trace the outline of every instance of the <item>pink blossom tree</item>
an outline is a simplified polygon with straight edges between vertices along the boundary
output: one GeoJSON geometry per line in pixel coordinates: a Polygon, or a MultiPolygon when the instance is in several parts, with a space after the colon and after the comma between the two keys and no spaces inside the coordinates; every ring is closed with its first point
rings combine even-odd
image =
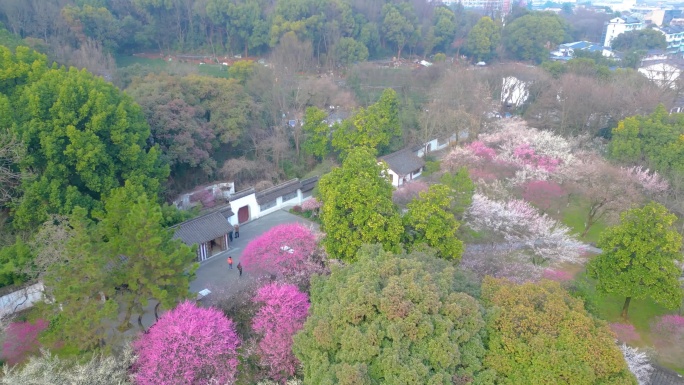
{"type": "Polygon", "coordinates": [[[613,332],[614,332],[618,340],[625,343],[632,343],[640,340],[640,336],[633,325],[625,323],[612,323],[608,325],[613,332]]]}
{"type": "Polygon", "coordinates": [[[267,368],[269,377],[274,380],[282,382],[293,376],[299,363],[292,351],[293,336],[301,329],[307,316],[309,307],[308,296],[300,291],[293,285],[277,283],[271,283],[258,290],[254,300],[263,304],[254,317],[252,325],[253,331],[262,337],[257,345],[262,365],[267,368]]]}
{"type": "Polygon", "coordinates": [[[301,206],[303,212],[304,211],[316,211],[322,207],[322,203],[315,198],[310,198],[303,202],[301,206]]]}
{"type": "Polygon", "coordinates": [[[405,205],[412,201],[413,199],[418,197],[421,192],[427,191],[429,186],[425,182],[421,181],[412,181],[394,190],[392,197],[393,202],[400,205],[405,205]]]}
{"type": "Polygon", "coordinates": [[[40,347],[38,340],[38,335],[48,327],[48,321],[39,318],[35,323],[25,322],[13,322],[7,327],[5,340],[2,346],[2,358],[10,365],[14,365],[20,363],[31,353],[37,353],[40,347]]]}
{"type": "Polygon", "coordinates": [[[277,225],[252,241],[246,247],[240,259],[245,272],[266,273],[273,274],[288,280],[292,277],[304,273],[313,273],[316,269],[320,268],[320,264],[315,263],[312,259],[317,250],[317,238],[310,228],[298,223],[277,225]]]}
{"type": "Polygon", "coordinates": [[[641,165],[628,168],[622,168],[622,170],[627,177],[640,186],[648,194],[661,194],[667,191],[669,187],[668,181],[655,171],[651,173],[649,169],[644,169],[641,165]]]}
{"type": "Polygon", "coordinates": [[[543,210],[546,211],[550,210],[554,203],[559,201],[563,197],[567,195],[563,188],[558,184],[552,181],[544,180],[536,180],[527,182],[522,185],[522,195],[523,199],[533,204],[543,210]]]}
{"type": "Polygon", "coordinates": [[[137,359],[133,367],[136,383],[140,385],[203,384],[234,384],[236,376],[238,361],[236,351],[240,343],[233,321],[225,317],[221,311],[213,308],[201,308],[186,300],[164,315],[144,334],[140,335],[133,345],[137,359]]]}
{"type": "Polygon", "coordinates": [[[673,315],[664,315],[651,324],[652,339],[660,354],[661,360],[674,364],[684,362],[684,316],[671,314],[673,315]]]}
{"type": "Polygon", "coordinates": [[[543,278],[559,282],[561,283],[569,281],[573,279],[573,275],[567,271],[556,269],[545,269],[542,275],[543,278]]]}

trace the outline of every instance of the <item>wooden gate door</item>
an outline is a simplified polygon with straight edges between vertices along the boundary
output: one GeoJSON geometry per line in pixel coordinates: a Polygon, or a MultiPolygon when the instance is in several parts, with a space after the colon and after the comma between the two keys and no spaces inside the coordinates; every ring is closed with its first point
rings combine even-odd
{"type": "Polygon", "coordinates": [[[242,206],[238,211],[238,223],[240,223],[240,224],[248,221],[249,219],[249,207],[247,206],[242,206]]]}

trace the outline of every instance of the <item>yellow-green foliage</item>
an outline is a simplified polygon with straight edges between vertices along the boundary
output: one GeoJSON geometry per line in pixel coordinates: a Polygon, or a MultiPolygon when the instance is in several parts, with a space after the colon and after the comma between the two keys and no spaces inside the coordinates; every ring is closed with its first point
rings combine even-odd
{"type": "Polygon", "coordinates": [[[487,322],[488,342],[488,351],[484,361],[485,366],[496,371],[499,384],[637,384],[628,370],[622,355],[614,341],[615,337],[604,322],[594,318],[585,310],[582,300],[573,297],[556,282],[544,280],[540,283],[513,284],[508,281],[487,277],[483,282],[482,299],[488,310],[487,322]]]}
{"type": "Polygon", "coordinates": [[[306,384],[435,384],[452,385],[454,375],[469,381],[476,380],[482,383],[492,376],[491,372],[481,372],[481,359],[485,352],[481,337],[484,324],[479,304],[473,297],[458,290],[457,286],[467,281],[452,264],[425,253],[395,256],[376,245],[364,247],[359,253],[357,262],[342,268],[334,269],[330,277],[315,279],[312,285],[310,315],[302,331],[295,337],[294,352],[302,363],[306,384]]]}

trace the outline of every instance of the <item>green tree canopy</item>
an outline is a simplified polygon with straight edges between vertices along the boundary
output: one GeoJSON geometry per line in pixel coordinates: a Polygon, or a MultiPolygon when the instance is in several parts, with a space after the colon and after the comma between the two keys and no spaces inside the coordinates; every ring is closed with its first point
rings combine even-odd
{"type": "Polygon", "coordinates": [[[349,65],[358,62],[362,62],[368,59],[369,53],[367,48],[364,44],[349,37],[345,37],[340,39],[335,48],[338,61],[344,65],[349,65]]]}
{"type": "Polygon", "coordinates": [[[323,243],[330,257],[351,261],[355,259],[358,249],[364,244],[380,243],[388,250],[394,250],[398,247],[402,234],[402,223],[396,207],[392,201],[393,188],[386,177],[386,169],[378,163],[371,148],[359,147],[351,150],[340,167],[321,177],[318,187],[323,205],[321,212],[322,230],[326,233],[323,243]]]}
{"type": "Polygon", "coordinates": [[[79,206],[89,209],[97,207],[103,195],[129,181],[143,187],[150,196],[156,197],[169,171],[160,163],[158,149],[148,147],[149,128],[140,109],[131,98],[100,78],[85,71],[47,66],[45,57],[20,46],[15,54],[0,46],[1,77],[0,92],[7,96],[12,122],[11,130],[26,146],[26,155],[19,165],[22,172],[32,172],[36,177],[24,179],[21,188],[22,195],[15,204],[13,212],[14,226],[25,229],[43,222],[49,213],[69,214],[74,207],[79,206]]]}
{"type": "Polygon", "coordinates": [[[89,219],[84,209],[76,208],[69,222],[73,228],[73,237],[68,241],[66,255],[48,267],[44,280],[46,288],[54,300],[54,311],[59,327],[55,329],[60,337],[82,349],[90,349],[115,337],[109,328],[119,317],[121,308],[127,314],[119,328],[122,332],[130,328],[129,320],[132,314],[142,315],[149,300],[156,299],[166,310],[188,296],[189,284],[196,268],[194,251],[173,237],[171,230],[162,227],[162,212],[160,206],[144,194],[144,189],[128,183],[125,187],[114,190],[106,199],[104,210],[93,214],[100,222],[89,219]]]}
{"type": "Polygon", "coordinates": [[[486,277],[482,287],[482,299],[488,310],[487,320],[488,348],[484,366],[497,372],[496,384],[538,384],[545,383],[568,384],[622,384],[636,385],[636,381],[629,371],[611,332],[605,323],[592,317],[585,309],[581,300],[574,298],[556,282],[544,280],[540,283],[515,284],[505,280],[486,277]]]}
{"type": "Polygon", "coordinates": [[[554,48],[564,40],[566,24],[562,18],[554,13],[550,12],[532,12],[516,19],[512,22],[506,25],[502,33],[504,46],[513,57],[522,60],[529,60],[541,62],[547,58],[550,50],[554,48]]]}
{"type": "Polygon", "coordinates": [[[664,34],[659,31],[651,29],[643,29],[624,32],[613,39],[610,44],[612,48],[618,51],[629,51],[631,52],[643,50],[658,49],[667,49],[667,42],[664,34]]]}
{"type": "Polygon", "coordinates": [[[651,115],[629,117],[618,123],[617,127],[612,130],[612,139],[609,150],[612,158],[627,163],[645,163],[663,174],[684,173],[684,114],[669,114],[663,105],[659,105],[651,115]]]}
{"type": "Polygon", "coordinates": [[[652,201],[643,207],[629,210],[622,214],[620,224],[604,231],[598,243],[603,252],[591,261],[587,269],[589,276],[597,280],[597,291],[604,293],[622,295],[626,298],[623,308],[623,317],[627,317],[630,300],[647,297],[668,308],[677,308],[681,303],[684,294],[679,279],[683,271],[679,265],[683,259],[681,251],[682,236],[672,226],[677,218],[663,206],[652,201]]]}
{"type": "Polygon", "coordinates": [[[307,107],[304,118],[303,130],[306,135],[306,138],[302,146],[305,152],[321,159],[326,157],[330,150],[330,138],[331,130],[328,123],[325,121],[328,115],[325,111],[315,107],[307,107]]]}
{"type": "Polygon", "coordinates": [[[450,189],[449,193],[450,199],[450,206],[451,212],[455,215],[457,219],[462,219],[464,213],[470,206],[472,202],[472,198],[475,191],[475,185],[469,175],[468,169],[465,167],[461,167],[456,173],[445,172],[440,179],[440,183],[446,186],[450,189]]]}
{"type": "Polygon", "coordinates": [[[445,185],[437,184],[430,186],[428,191],[421,192],[418,198],[407,204],[408,211],[403,218],[406,227],[405,236],[406,242],[414,246],[424,244],[436,249],[438,257],[450,260],[459,261],[464,250],[463,243],[455,236],[460,225],[451,211],[451,188],[445,185]]]}
{"type": "Polygon", "coordinates": [[[393,89],[389,88],[384,90],[378,101],[365,109],[361,109],[355,113],[352,117],[335,126],[333,132],[332,143],[333,147],[339,151],[345,152],[359,146],[363,146],[368,147],[382,151],[388,146],[392,138],[401,135],[401,127],[399,121],[399,103],[396,92],[393,89]]]}
{"type": "Polygon", "coordinates": [[[359,253],[356,263],[334,270],[329,277],[318,277],[312,282],[310,315],[300,333],[296,335],[293,350],[303,365],[305,382],[315,384],[435,384],[452,385],[455,377],[467,384],[475,379],[483,382],[493,374],[489,372],[481,373],[481,358],[485,352],[481,338],[481,332],[484,324],[477,300],[458,290],[465,278],[451,264],[425,253],[395,256],[376,245],[364,247],[359,253]]]}
{"type": "Polygon", "coordinates": [[[476,61],[489,60],[495,55],[495,51],[499,44],[501,37],[501,28],[489,17],[482,17],[470,31],[467,38],[466,48],[469,53],[476,61]]]}

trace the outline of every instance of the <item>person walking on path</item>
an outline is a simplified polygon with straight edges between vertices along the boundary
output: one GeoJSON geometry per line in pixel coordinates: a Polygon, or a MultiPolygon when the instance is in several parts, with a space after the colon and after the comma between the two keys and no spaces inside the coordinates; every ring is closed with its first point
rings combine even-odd
{"type": "Polygon", "coordinates": [[[233,266],[233,260],[231,256],[229,256],[227,261],[228,261],[229,266],[229,270],[232,270],[233,266]]]}
{"type": "Polygon", "coordinates": [[[239,238],[239,224],[236,224],[234,227],[235,234],[235,238],[239,238]]]}
{"type": "Polygon", "coordinates": [[[240,261],[237,266],[237,270],[239,271],[239,275],[241,278],[242,274],[242,266],[240,261]]]}

